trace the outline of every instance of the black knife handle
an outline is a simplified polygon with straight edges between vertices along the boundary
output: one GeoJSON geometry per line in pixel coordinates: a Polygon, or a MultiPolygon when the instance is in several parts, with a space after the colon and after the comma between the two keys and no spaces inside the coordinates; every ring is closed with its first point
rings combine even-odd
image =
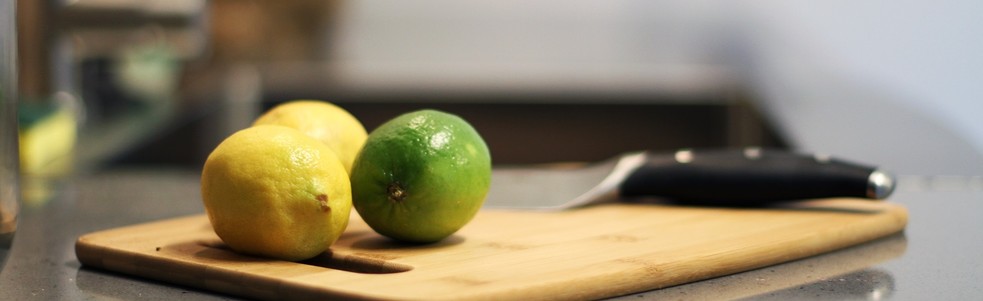
{"type": "Polygon", "coordinates": [[[748,148],[740,150],[725,150],[705,151],[683,150],[670,155],[646,154],[646,162],[629,174],[619,187],[622,196],[655,196],[683,202],[734,205],[752,205],[805,199],[835,197],[854,197],[874,199],[883,198],[893,190],[893,178],[871,167],[822,156],[804,155],[778,150],[748,148]]]}

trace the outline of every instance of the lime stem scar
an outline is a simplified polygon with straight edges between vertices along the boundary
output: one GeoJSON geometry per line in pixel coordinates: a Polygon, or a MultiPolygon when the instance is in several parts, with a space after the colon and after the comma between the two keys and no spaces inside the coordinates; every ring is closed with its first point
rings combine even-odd
{"type": "Polygon", "coordinates": [[[402,186],[397,182],[389,184],[387,189],[388,195],[388,199],[393,202],[397,202],[398,203],[404,200],[406,196],[406,192],[402,186]]]}

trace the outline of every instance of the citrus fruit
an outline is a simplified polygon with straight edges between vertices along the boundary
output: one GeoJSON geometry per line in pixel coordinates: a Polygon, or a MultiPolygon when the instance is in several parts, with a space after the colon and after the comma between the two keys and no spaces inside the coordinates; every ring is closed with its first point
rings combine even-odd
{"type": "Polygon", "coordinates": [[[206,159],[201,177],[201,193],[206,212],[216,234],[234,251],[288,260],[301,260],[313,257],[329,248],[347,226],[351,208],[350,180],[340,162],[327,146],[295,129],[281,126],[261,125],[238,131],[221,142],[206,159]]]}
{"type": "Polygon", "coordinates": [[[361,123],[352,115],[342,108],[328,102],[313,100],[295,100],[280,104],[270,109],[255,120],[253,125],[275,124],[294,128],[322,142],[332,149],[344,165],[346,172],[350,172],[352,163],[366,140],[367,132],[361,123]]]}
{"type": "Polygon", "coordinates": [[[359,214],[372,229],[381,234],[397,240],[412,242],[435,242],[449,236],[467,224],[478,213],[490,186],[491,160],[488,148],[478,132],[469,124],[458,116],[434,110],[422,110],[404,114],[388,121],[370,133],[365,145],[356,159],[351,175],[353,199],[353,204],[359,214]]]}

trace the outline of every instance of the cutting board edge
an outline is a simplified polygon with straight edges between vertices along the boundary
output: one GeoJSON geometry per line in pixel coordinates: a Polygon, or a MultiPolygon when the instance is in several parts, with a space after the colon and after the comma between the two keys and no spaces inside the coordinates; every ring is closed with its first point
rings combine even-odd
{"type": "MultiPolygon", "coordinates": [[[[150,266],[140,266],[139,262],[151,262],[157,264],[174,264],[195,267],[192,263],[157,257],[150,253],[131,250],[106,248],[99,244],[107,242],[101,236],[122,230],[153,226],[188,219],[201,219],[203,214],[194,215],[99,231],[81,236],[76,242],[76,255],[83,265],[211,291],[246,297],[271,300],[285,298],[279,293],[281,283],[270,285],[269,289],[256,288],[245,293],[241,288],[230,285],[210,285],[206,283],[196,282],[189,278],[161,276],[160,269],[155,270],[150,266]],[[99,258],[115,258],[109,262],[99,258]],[[255,294],[264,291],[268,294],[255,294]]],[[[555,299],[590,299],[623,295],[673,286],[694,281],[737,273],[809,257],[855,245],[903,231],[907,224],[908,214],[906,208],[899,206],[889,206],[876,220],[872,219],[864,222],[873,223],[885,223],[890,225],[857,237],[849,241],[778,260],[770,261],[747,268],[741,268],[710,277],[685,278],[658,286],[653,286],[647,281],[625,281],[625,287],[616,291],[596,291],[592,293],[566,293],[558,292],[554,295],[555,299]],[[882,219],[890,219],[886,223],[882,219]]],[[[390,298],[384,294],[366,294],[362,292],[345,292],[330,288],[300,285],[292,282],[292,296],[297,298],[317,296],[322,297],[329,296],[350,299],[380,300],[390,298]]],[[[441,299],[455,299],[464,298],[489,299],[523,297],[542,297],[542,289],[565,281],[558,281],[514,290],[480,295],[479,292],[443,295],[441,299]],[[530,296],[529,292],[537,292],[530,296]]],[[[574,285],[585,282],[591,282],[591,279],[572,280],[574,285]]]]}

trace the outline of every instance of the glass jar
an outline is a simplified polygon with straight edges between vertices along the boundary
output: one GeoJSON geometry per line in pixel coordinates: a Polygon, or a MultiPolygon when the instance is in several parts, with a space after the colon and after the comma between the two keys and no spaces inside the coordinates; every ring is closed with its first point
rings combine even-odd
{"type": "Polygon", "coordinates": [[[10,250],[12,242],[17,226],[17,217],[19,202],[19,169],[17,107],[17,71],[16,64],[17,60],[16,25],[16,0],[0,0],[0,270],[10,250]]]}

